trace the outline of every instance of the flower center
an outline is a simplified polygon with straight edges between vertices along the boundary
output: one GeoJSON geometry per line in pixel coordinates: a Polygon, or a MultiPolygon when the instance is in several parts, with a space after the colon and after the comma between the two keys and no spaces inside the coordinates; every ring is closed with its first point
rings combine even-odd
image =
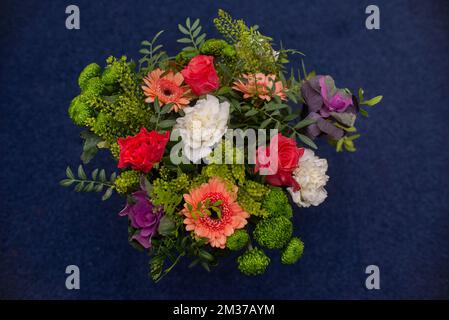
{"type": "Polygon", "coordinates": [[[227,202],[223,197],[221,193],[210,192],[205,194],[202,201],[204,203],[208,198],[211,206],[218,201],[221,200],[222,202],[220,205],[216,206],[221,212],[221,218],[219,217],[218,212],[210,208],[211,215],[204,215],[201,219],[207,224],[209,228],[216,229],[221,229],[223,225],[225,225],[229,222],[230,218],[230,209],[227,202]]]}

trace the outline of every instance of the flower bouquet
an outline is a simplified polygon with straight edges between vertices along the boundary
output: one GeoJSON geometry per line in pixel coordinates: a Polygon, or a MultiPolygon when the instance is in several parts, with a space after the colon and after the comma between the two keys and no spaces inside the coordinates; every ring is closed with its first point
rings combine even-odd
{"type": "Polygon", "coordinates": [[[150,276],[157,282],[185,256],[191,259],[191,267],[198,265],[209,271],[221,257],[235,251],[237,268],[246,275],[258,275],[264,273],[274,256],[284,264],[295,264],[303,254],[304,244],[294,231],[292,203],[300,207],[318,206],[327,196],[325,186],[329,178],[326,174],[328,163],[315,154],[316,139],[325,139],[338,151],[355,151],[354,141],[361,135],[356,134],[355,122],[358,116],[367,116],[366,106],[373,106],[381,100],[381,96],[365,100],[362,88],[355,97],[348,89],[338,89],[332,77],[307,72],[302,61],[300,70],[285,72],[290,56],[304,56],[297,50],[275,47],[271,38],[262,34],[256,26],[247,26],[243,20],[236,20],[221,9],[213,23],[224,39],[207,38],[198,20],[186,19],[185,24],[177,25],[182,35],[178,42],[186,45],[176,56],[169,56],[158,43],[162,30],[150,41],[142,41],[141,58],[135,62],[123,57],[109,57],[104,68],[95,63],[87,65],[77,79],[82,92],[73,99],[68,110],[69,116],[75,124],[86,129],[80,134],[83,141],[81,160],[86,165],[100,149],[108,149],[120,172],[107,175],[105,170],[96,169],[87,175],[83,165],[79,165],[76,175],[68,166],[62,186],[74,186],[77,192],[103,192],[103,201],[116,192],[127,200],[119,215],[127,218],[129,243],[151,255],[150,276]],[[267,251],[278,250],[278,255],[267,251]]]}

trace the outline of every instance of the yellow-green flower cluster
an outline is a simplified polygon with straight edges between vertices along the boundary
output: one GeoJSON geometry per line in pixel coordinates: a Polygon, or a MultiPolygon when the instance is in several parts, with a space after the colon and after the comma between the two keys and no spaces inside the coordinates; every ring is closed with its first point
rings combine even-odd
{"type": "Polygon", "coordinates": [[[117,177],[114,181],[114,185],[117,192],[121,194],[126,194],[137,189],[139,185],[140,181],[140,173],[136,171],[130,170],[129,171],[125,171],[123,172],[119,175],[117,177]]]}
{"type": "Polygon", "coordinates": [[[73,100],[69,109],[69,114],[73,121],[78,125],[90,127],[93,132],[111,145],[116,141],[118,137],[123,137],[137,133],[140,129],[148,124],[153,113],[144,102],[144,96],[140,86],[141,80],[133,70],[135,65],[131,62],[128,62],[124,56],[119,59],[112,57],[107,58],[107,65],[102,74],[100,67],[96,64],[89,64],[81,73],[78,80],[81,90],[81,94],[73,100]]]}

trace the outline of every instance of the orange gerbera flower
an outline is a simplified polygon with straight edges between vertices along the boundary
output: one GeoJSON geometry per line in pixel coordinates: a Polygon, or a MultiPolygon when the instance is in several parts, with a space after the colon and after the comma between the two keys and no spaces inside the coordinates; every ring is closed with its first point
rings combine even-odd
{"type": "Polygon", "coordinates": [[[193,231],[199,237],[204,237],[209,239],[208,243],[213,247],[225,248],[227,237],[233,234],[235,229],[242,229],[247,223],[248,213],[244,211],[236,201],[237,195],[237,188],[235,185],[232,190],[228,189],[224,181],[215,177],[210,179],[208,183],[203,184],[199,187],[191,190],[190,194],[184,194],[184,198],[185,202],[183,210],[181,212],[185,217],[184,221],[187,231],[193,231]],[[221,212],[221,217],[217,216],[212,213],[209,217],[203,204],[208,200],[212,204],[221,201],[219,208],[221,212]],[[192,211],[195,211],[201,201],[201,209],[202,215],[192,215],[192,211]]]}
{"type": "Polygon", "coordinates": [[[272,74],[266,75],[262,73],[255,74],[242,74],[243,81],[241,80],[234,81],[233,89],[244,93],[243,99],[245,99],[256,96],[263,100],[270,101],[273,96],[279,96],[282,100],[286,100],[286,96],[285,94],[283,85],[281,81],[276,81],[276,76],[272,74]]]}
{"type": "Polygon", "coordinates": [[[181,73],[177,73],[175,74],[171,71],[164,74],[164,71],[158,68],[150,72],[143,80],[145,84],[142,88],[146,97],[145,102],[150,103],[157,97],[161,106],[169,103],[173,103],[173,110],[178,111],[186,106],[190,103],[188,86],[182,86],[184,79],[181,73]]]}

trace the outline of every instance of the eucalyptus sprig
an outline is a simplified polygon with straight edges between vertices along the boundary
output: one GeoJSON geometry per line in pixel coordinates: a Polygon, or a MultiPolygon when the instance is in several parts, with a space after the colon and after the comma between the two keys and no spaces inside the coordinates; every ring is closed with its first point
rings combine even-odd
{"type": "Polygon", "coordinates": [[[77,192],[102,192],[104,188],[107,188],[102,198],[103,201],[110,198],[114,189],[115,189],[114,182],[116,178],[116,173],[114,172],[110,175],[109,180],[106,176],[106,173],[104,169],[95,169],[91,174],[91,178],[88,177],[82,165],[79,165],[77,172],[77,178],[69,166],[66,169],[66,174],[67,178],[60,181],[60,185],[64,187],[68,187],[76,183],[74,190],[77,192]]]}

